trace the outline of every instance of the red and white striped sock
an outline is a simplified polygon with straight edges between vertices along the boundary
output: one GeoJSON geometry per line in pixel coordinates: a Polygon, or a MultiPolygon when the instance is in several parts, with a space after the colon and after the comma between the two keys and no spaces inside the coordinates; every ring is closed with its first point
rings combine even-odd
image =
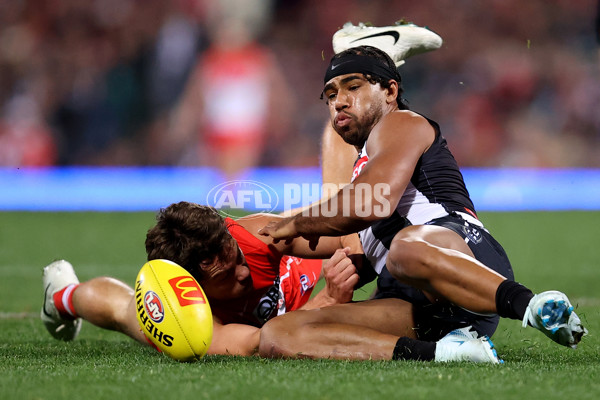
{"type": "Polygon", "coordinates": [[[59,315],[64,319],[70,320],[78,318],[73,305],[73,295],[74,291],[80,284],[70,284],[53,294],[53,298],[55,306],[59,312],[59,315]]]}

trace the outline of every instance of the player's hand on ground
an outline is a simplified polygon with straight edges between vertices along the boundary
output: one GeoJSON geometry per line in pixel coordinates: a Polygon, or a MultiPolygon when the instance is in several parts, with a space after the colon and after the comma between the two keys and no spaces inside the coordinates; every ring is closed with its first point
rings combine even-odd
{"type": "Polygon", "coordinates": [[[326,281],[326,288],[328,295],[338,303],[347,303],[352,301],[354,289],[359,280],[356,268],[348,256],[350,252],[350,247],[342,249],[338,249],[330,259],[325,264],[323,268],[323,275],[326,281]]]}

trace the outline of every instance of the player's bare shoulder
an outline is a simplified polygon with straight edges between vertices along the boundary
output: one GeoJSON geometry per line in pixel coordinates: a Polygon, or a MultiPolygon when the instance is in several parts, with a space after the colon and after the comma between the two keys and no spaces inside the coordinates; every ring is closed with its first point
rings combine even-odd
{"type": "Polygon", "coordinates": [[[396,110],[387,114],[383,117],[381,122],[387,124],[406,126],[413,128],[419,127],[421,125],[429,126],[427,119],[420,114],[410,110],[396,110]]]}
{"type": "MultiPolygon", "coordinates": [[[[396,110],[385,115],[374,128],[372,133],[369,138],[368,142],[377,142],[384,147],[407,140],[413,145],[418,147],[425,151],[429,148],[435,139],[435,131],[426,118],[419,114],[409,110],[396,110]]],[[[368,145],[372,147],[374,143],[368,145]]]]}

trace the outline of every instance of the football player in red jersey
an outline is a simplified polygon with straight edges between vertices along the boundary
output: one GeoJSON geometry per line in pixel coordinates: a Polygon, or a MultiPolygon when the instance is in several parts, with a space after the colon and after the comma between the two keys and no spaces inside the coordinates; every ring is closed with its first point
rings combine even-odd
{"type": "MultiPolygon", "coordinates": [[[[352,300],[353,290],[359,279],[353,264],[348,257],[353,245],[355,253],[360,252],[358,241],[347,238],[333,238],[323,241],[315,251],[309,249],[307,241],[301,240],[275,245],[267,244],[270,240],[256,233],[265,223],[282,217],[268,214],[255,214],[236,220],[222,217],[214,208],[181,201],[159,211],[156,225],[148,231],[146,242],[148,259],[169,259],[187,269],[198,281],[207,295],[214,318],[214,335],[208,354],[252,355],[257,352],[259,340],[259,328],[271,318],[293,310],[323,307],[352,300]],[[312,291],[321,274],[322,260],[335,252],[332,262],[325,265],[324,272],[330,276],[324,289],[310,299],[312,291]],[[318,259],[301,259],[283,254],[308,254],[318,259]]],[[[72,340],[77,336],[83,319],[103,328],[120,331],[141,342],[147,343],[135,317],[135,302],[133,289],[121,281],[108,277],[98,277],[80,284],[70,263],[61,259],[44,268],[45,302],[42,311],[42,319],[52,335],[60,340],[72,340]]]]}

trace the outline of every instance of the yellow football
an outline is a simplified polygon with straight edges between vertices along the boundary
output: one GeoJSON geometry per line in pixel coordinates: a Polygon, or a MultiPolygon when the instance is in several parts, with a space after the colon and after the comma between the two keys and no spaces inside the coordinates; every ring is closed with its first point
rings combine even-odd
{"type": "Polygon", "coordinates": [[[143,265],[137,277],[135,288],[136,309],[137,318],[142,330],[150,342],[156,346],[159,350],[176,360],[185,362],[196,361],[205,355],[211,343],[213,331],[212,313],[207,299],[203,290],[190,273],[180,266],[170,261],[158,259],[149,261],[143,265]]]}

